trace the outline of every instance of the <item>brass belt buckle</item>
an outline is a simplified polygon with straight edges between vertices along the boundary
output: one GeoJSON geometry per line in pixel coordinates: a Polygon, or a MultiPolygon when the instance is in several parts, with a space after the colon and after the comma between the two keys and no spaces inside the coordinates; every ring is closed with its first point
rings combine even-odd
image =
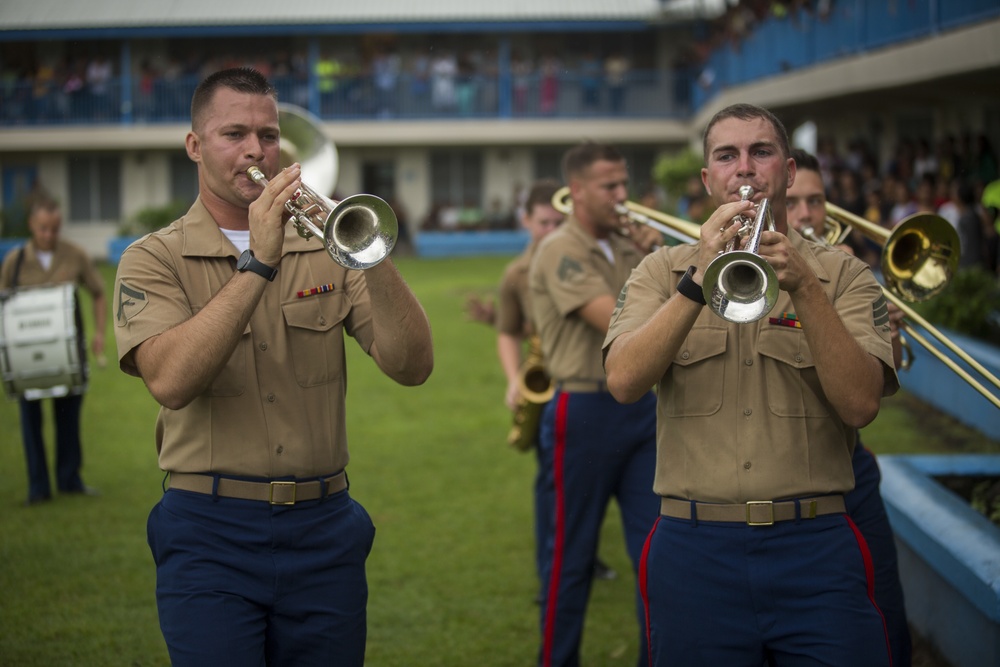
{"type": "Polygon", "coordinates": [[[269,503],[272,505],[294,505],[296,501],[296,482],[292,481],[270,481],[269,496],[269,503]],[[285,487],[291,487],[291,500],[279,501],[274,501],[275,488],[276,486],[285,487]]]}
{"type": "Polygon", "coordinates": [[[748,526],[769,526],[774,524],[774,513],[772,501],[748,501],[746,504],[746,522],[748,526]],[[753,507],[767,507],[769,516],[768,520],[762,521],[754,521],[751,517],[751,512],[753,507]]]}

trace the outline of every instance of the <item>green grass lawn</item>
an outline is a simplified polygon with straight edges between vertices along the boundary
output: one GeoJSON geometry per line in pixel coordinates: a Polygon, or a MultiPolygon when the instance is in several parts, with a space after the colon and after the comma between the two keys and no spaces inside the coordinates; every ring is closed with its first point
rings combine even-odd
{"type": "MultiPolygon", "coordinates": [[[[434,333],[437,366],[425,386],[405,389],[389,381],[349,342],[349,429],[352,459],[349,469],[352,494],[370,511],[378,530],[368,569],[370,585],[368,663],[369,667],[412,666],[528,665],[538,650],[531,503],[534,457],[508,449],[504,441],[510,418],[503,405],[504,381],[496,360],[494,335],[486,326],[466,322],[462,305],[468,293],[490,294],[508,257],[436,260],[399,259],[397,263],[429,313],[434,333]]],[[[168,665],[168,658],[156,621],[153,565],[145,541],[145,517],[162,492],[152,433],[157,408],[140,381],[116,370],[111,322],[107,324],[110,366],[93,369],[83,415],[84,479],[102,492],[100,498],[57,497],[53,502],[23,509],[26,487],[16,402],[0,399],[0,666],[168,665]]],[[[610,508],[602,536],[601,555],[620,575],[617,580],[595,582],[584,636],[583,661],[589,665],[634,665],[638,640],[631,575],[615,507],[610,508]]],[[[886,400],[878,420],[863,431],[864,443],[877,452],[1000,452],[1000,444],[974,433],[904,394],[886,400]]],[[[104,266],[109,294],[115,267],[104,266]]]]}

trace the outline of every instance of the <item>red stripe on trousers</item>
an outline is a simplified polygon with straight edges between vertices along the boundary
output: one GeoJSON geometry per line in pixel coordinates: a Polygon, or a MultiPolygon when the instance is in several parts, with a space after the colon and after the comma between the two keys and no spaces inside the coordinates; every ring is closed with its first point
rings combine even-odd
{"type": "Polygon", "coordinates": [[[649,614],[648,589],[648,555],[650,548],[652,539],[660,520],[658,516],[646,539],[642,552],[640,560],[638,576],[638,583],[645,615],[645,626],[644,630],[646,635],[649,665],[652,667],[653,663],[649,614]]]}
{"type": "Polygon", "coordinates": [[[845,517],[855,536],[861,552],[864,564],[867,584],[867,594],[873,606],[879,614],[882,621],[890,667],[892,667],[892,652],[886,623],[884,615],[876,602],[874,592],[875,585],[874,578],[874,568],[870,551],[866,542],[860,530],[849,516],[845,514],[845,517]]]}
{"type": "Polygon", "coordinates": [[[555,631],[556,611],[561,570],[565,547],[565,496],[564,463],[566,439],[566,426],[569,394],[563,393],[559,396],[555,412],[555,432],[553,458],[552,462],[555,489],[554,546],[547,602],[542,652],[543,667],[550,667],[552,659],[553,636],[555,631]]]}

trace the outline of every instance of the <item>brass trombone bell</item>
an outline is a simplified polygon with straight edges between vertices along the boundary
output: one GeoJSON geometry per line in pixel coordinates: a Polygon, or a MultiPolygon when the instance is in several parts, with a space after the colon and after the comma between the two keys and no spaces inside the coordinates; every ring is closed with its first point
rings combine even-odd
{"type": "Polygon", "coordinates": [[[908,302],[922,302],[938,294],[950,281],[957,269],[959,258],[959,241],[957,233],[950,223],[939,215],[919,213],[906,217],[891,230],[882,227],[832,204],[826,203],[827,216],[845,227],[852,228],[882,247],[880,263],[886,286],[908,302]]]}

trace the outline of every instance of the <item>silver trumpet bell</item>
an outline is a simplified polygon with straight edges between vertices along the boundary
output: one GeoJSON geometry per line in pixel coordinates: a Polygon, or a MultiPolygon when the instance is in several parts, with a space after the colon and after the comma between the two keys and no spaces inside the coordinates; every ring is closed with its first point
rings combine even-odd
{"type": "MultiPolygon", "coordinates": [[[[767,198],[758,203],[756,214],[752,221],[741,216],[743,223],[739,234],[728,243],[726,249],[708,265],[703,282],[703,294],[711,310],[726,321],[737,323],[750,323],[765,317],[773,308],[778,298],[779,290],[777,275],[771,265],[758,254],[761,235],[766,225],[769,231],[774,229],[773,216],[767,198]],[[745,237],[746,241],[742,249],[737,249],[739,239],[745,237]]],[[[752,189],[744,185],[740,190],[742,199],[747,200],[752,194],[752,189]]]]}
{"type": "MultiPolygon", "coordinates": [[[[392,208],[381,198],[368,194],[357,194],[338,201],[331,200],[307,185],[305,179],[320,183],[319,187],[326,191],[332,191],[336,180],[337,156],[333,143],[323,134],[319,121],[305,110],[293,105],[283,104],[279,106],[279,127],[281,131],[282,167],[298,161],[302,167],[303,182],[299,189],[285,205],[291,216],[290,220],[301,237],[308,239],[314,236],[322,238],[332,259],[345,268],[363,270],[373,267],[390,255],[398,237],[398,220],[392,208]]],[[[247,168],[247,176],[264,187],[269,181],[257,166],[247,168]]]]}

